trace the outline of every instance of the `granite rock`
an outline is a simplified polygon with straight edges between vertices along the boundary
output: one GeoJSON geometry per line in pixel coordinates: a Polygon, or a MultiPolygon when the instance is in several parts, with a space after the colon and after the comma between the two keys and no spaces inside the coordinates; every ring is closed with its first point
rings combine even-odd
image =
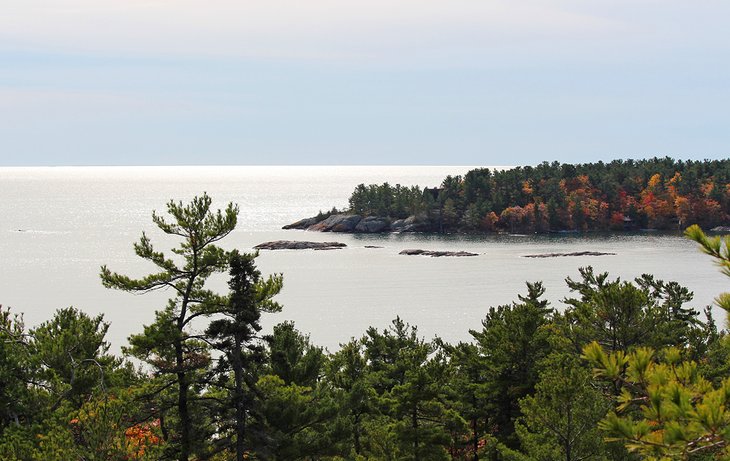
{"type": "Polygon", "coordinates": [[[279,241],[274,241],[262,243],[253,247],[257,249],[274,250],[291,249],[297,250],[302,249],[327,250],[345,248],[346,244],[338,242],[321,242],[301,241],[297,241],[277,240],[279,241]]]}

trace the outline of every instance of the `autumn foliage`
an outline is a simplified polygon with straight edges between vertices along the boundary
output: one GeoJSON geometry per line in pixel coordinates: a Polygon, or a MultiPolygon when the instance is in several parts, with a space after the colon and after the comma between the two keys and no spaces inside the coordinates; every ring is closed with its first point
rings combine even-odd
{"type": "Polygon", "coordinates": [[[730,217],[730,160],[708,161],[678,161],[668,158],[638,161],[630,160],[574,165],[555,162],[503,170],[484,168],[471,170],[463,176],[448,176],[438,188],[424,190],[417,201],[418,190],[384,185],[358,186],[350,199],[351,212],[366,215],[376,215],[402,218],[406,212],[422,216],[434,232],[489,232],[500,231],[525,233],[559,231],[608,231],[645,229],[676,230],[695,224],[708,228],[727,224],[730,217]],[[408,202],[408,207],[393,205],[408,202]]]}

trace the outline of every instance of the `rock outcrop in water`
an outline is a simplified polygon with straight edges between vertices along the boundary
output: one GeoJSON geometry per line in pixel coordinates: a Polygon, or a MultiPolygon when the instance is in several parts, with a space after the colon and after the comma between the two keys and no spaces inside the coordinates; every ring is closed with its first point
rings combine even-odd
{"type": "Polygon", "coordinates": [[[412,216],[406,219],[392,220],[386,217],[369,216],[365,217],[355,214],[334,214],[329,216],[320,218],[315,217],[303,219],[287,225],[283,226],[283,229],[295,229],[324,232],[361,233],[411,232],[424,232],[433,231],[430,226],[423,217],[412,216]]]}
{"type": "Polygon", "coordinates": [[[523,257],[530,258],[544,258],[580,256],[594,256],[615,255],[616,253],[597,252],[591,251],[580,251],[582,252],[562,253],[551,253],[530,255],[526,255],[523,257]]]}
{"type": "Polygon", "coordinates": [[[283,226],[282,229],[305,229],[318,223],[319,221],[317,217],[308,218],[302,219],[291,224],[283,226]]]}
{"type": "Polygon", "coordinates": [[[326,250],[338,249],[346,247],[346,244],[339,242],[322,242],[300,241],[294,241],[281,240],[262,243],[253,247],[256,249],[274,250],[291,249],[298,250],[303,249],[326,250]]]}
{"type": "Polygon", "coordinates": [[[464,251],[459,251],[455,252],[449,251],[437,251],[418,249],[407,249],[402,251],[398,254],[405,255],[417,255],[435,257],[459,257],[478,256],[478,254],[464,251]]]}
{"type": "Polygon", "coordinates": [[[362,219],[359,215],[337,214],[328,217],[322,221],[307,227],[307,230],[326,232],[345,232],[349,233],[355,231],[356,227],[362,219]]]}

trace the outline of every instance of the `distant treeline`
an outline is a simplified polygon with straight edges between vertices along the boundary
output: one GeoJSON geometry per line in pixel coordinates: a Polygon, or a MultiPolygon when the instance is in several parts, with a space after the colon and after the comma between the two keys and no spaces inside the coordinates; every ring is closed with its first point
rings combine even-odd
{"type": "Polygon", "coordinates": [[[349,212],[366,216],[382,216],[397,220],[415,215],[428,223],[430,229],[442,232],[488,232],[495,231],[528,232],[654,229],[683,229],[689,225],[696,224],[709,228],[727,223],[730,216],[730,160],[681,161],[666,157],[643,160],[621,160],[573,165],[556,162],[503,170],[484,168],[474,169],[462,176],[447,176],[438,188],[428,188],[392,186],[387,183],[380,185],[357,185],[349,200],[349,212]]]}

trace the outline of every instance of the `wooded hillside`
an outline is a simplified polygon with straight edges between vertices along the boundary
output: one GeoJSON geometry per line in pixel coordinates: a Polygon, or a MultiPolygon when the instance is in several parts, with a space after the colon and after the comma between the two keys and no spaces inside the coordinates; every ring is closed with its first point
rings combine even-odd
{"type": "Polygon", "coordinates": [[[484,168],[471,170],[463,176],[447,176],[438,188],[430,188],[392,186],[387,183],[380,185],[358,185],[349,199],[349,212],[364,216],[380,216],[395,219],[417,216],[426,225],[421,230],[440,232],[486,232],[495,231],[528,232],[657,229],[683,229],[694,223],[709,228],[727,224],[730,214],[730,160],[698,161],[684,161],[667,158],[654,158],[647,160],[622,160],[574,165],[544,162],[534,167],[528,166],[502,170],[484,168]]]}

